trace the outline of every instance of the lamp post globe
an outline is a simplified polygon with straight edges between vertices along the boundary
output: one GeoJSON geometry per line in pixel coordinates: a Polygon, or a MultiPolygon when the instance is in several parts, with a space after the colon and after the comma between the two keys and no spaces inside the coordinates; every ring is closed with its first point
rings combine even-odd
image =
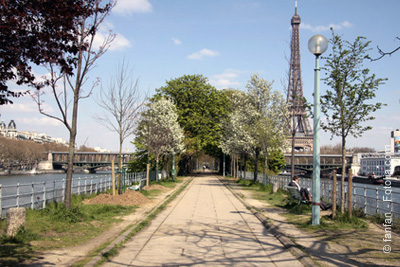
{"type": "MultiPolygon", "coordinates": [[[[315,35],[309,39],[308,46],[310,52],[316,56],[315,70],[314,89],[314,106],[313,129],[314,133],[313,140],[313,173],[312,196],[313,201],[312,204],[312,225],[320,225],[320,145],[319,141],[320,121],[320,79],[319,56],[327,50],[328,46],[328,40],[324,36],[320,35],[315,35]]],[[[333,203],[334,205],[337,203],[333,203]]]]}
{"type": "Polygon", "coordinates": [[[311,37],[308,43],[308,48],[311,53],[317,56],[318,56],[322,54],[327,50],[328,46],[328,41],[323,35],[319,35],[319,34],[311,37]]]}

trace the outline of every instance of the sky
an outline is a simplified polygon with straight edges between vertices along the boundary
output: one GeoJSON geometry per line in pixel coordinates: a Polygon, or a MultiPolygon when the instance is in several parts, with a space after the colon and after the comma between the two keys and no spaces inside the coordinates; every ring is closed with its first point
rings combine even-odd
{"type": "MultiPolygon", "coordinates": [[[[210,84],[219,89],[230,88],[246,90],[245,86],[251,75],[257,73],[263,78],[273,82],[273,89],[283,92],[290,56],[291,26],[290,22],[295,10],[295,0],[119,0],[117,4],[103,24],[98,39],[111,31],[117,35],[108,52],[98,60],[96,66],[89,74],[89,80],[100,79],[101,85],[95,88],[91,97],[80,100],[79,109],[77,144],[117,151],[119,147],[118,134],[109,130],[94,120],[94,116],[102,114],[102,109],[96,104],[95,99],[101,86],[106,88],[111,78],[115,77],[117,67],[124,59],[128,63],[134,79],[138,81],[139,90],[142,96],[151,96],[168,81],[185,75],[200,74],[208,78],[210,84]]],[[[377,46],[386,51],[391,51],[400,45],[399,18],[400,0],[298,0],[298,14],[301,18],[300,31],[300,44],[303,93],[309,102],[313,102],[315,56],[308,51],[308,40],[314,35],[319,33],[331,39],[331,27],[345,40],[352,42],[358,36],[363,36],[371,42],[369,54],[374,58],[379,56],[377,46]]],[[[347,138],[347,147],[371,147],[377,150],[384,150],[385,146],[390,144],[390,132],[400,128],[400,50],[391,56],[372,62],[365,62],[364,66],[370,69],[377,77],[389,79],[378,89],[376,101],[388,104],[373,115],[377,118],[368,124],[374,127],[360,138],[347,138]]],[[[28,131],[42,133],[69,141],[69,134],[64,125],[41,114],[30,96],[14,99],[14,105],[0,105],[1,118],[7,125],[11,119],[15,121],[18,131],[28,131]]],[[[339,138],[331,138],[329,133],[321,133],[320,145],[335,145],[341,142],[339,138]]],[[[124,142],[123,151],[133,152],[134,146],[130,143],[135,137],[131,136],[124,142]]],[[[57,114],[57,110],[49,98],[46,103],[48,110],[57,114]]],[[[10,82],[10,89],[21,90],[25,89],[10,82]]],[[[35,68],[35,72],[46,75],[46,69],[35,68]]],[[[326,91],[327,87],[321,80],[321,95],[326,91]]],[[[321,58],[321,66],[326,62],[321,58]]],[[[321,78],[325,78],[322,71],[321,78]]]]}

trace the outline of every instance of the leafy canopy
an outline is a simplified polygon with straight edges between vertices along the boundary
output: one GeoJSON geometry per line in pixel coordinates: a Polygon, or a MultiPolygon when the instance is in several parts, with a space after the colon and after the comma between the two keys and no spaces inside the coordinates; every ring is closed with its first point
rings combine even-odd
{"type": "Polygon", "coordinates": [[[345,138],[349,135],[359,137],[366,131],[373,128],[362,123],[375,119],[371,114],[382,107],[383,103],[371,103],[370,101],[374,99],[379,86],[383,84],[386,79],[377,78],[375,74],[371,74],[369,69],[363,67],[365,61],[370,59],[368,53],[370,41],[365,41],[365,37],[357,37],[353,43],[344,40],[332,31],[332,37],[330,41],[332,45],[332,53],[326,59],[325,69],[327,76],[323,81],[331,88],[326,91],[326,94],[321,96],[321,110],[328,120],[321,123],[324,130],[328,131],[333,135],[345,138]]]}
{"type": "Polygon", "coordinates": [[[26,84],[34,85],[36,88],[40,88],[41,84],[34,84],[35,77],[31,68],[31,64],[41,65],[47,63],[57,64],[62,69],[63,73],[72,74],[73,66],[75,66],[78,60],[76,56],[78,52],[86,49],[88,45],[80,43],[79,38],[79,28],[82,21],[96,13],[107,13],[110,9],[112,4],[108,4],[101,8],[98,4],[100,0],[0,0],[0,16],[1,20],[0,35],[0,105],[14,103],[10,98],[22,96],[25,93],[8,90],[7,81],[12,80],[16,80],[17,85],[26,84]]]}
{"type": "Polygon", "coordinates": [[[224,91],[218,91],[216,88],[209,84],[207,78],[201,75],[185,75],[183,76],[166,82],[166,86],[157,89],[157,94],[153,97],[156,99],[164,96],[173,101],[177,109],[178,121],[185,133],[185,143],[187,154],[194,154],[203,150],[208,154],[212,156],[218,156],[222,153],[219,147],[221,132],[221,127],[220,122],[228,115],[228,101],[224,91]]]}

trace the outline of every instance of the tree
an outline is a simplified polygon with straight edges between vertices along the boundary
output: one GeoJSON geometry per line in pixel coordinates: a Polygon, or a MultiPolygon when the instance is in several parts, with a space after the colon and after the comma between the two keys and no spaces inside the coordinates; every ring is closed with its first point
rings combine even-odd
{"type": "Polygon", "coordinates": [[[42,85],[50,88],[51,94],[56,104],[61,115],[59,116],[47,112],[43,107],[43,98],[46,93],[42,90],[37,90],[33,97],[38,106],[40,113],[51,118],[62,122],[69,132],[68,166],[65,193],[65,205],[68,210],[71,206],[72,179],[74,155],[77,131],[78,108],[79,100],[88,97],[99,81],[94,82],[85,93],[85,84],[88,79],[88,75],[91,69],[95,66],[95,62],[105,53],[115,36],[110,33],[105,39],[102,45],[97,50],[94,46],[94,39],[97,31],[113,6],[113,2],[109,1],[103,4],[102,1],[94,1],[92,5],[88,6],[92,11],[90,16],[81,16],[76,23],[75,36],[79,48],[76,55],[67,53],[63,53],[63,60],[71,63],[64,67],[52,62],[48,63],[49,76],[42,85]],[[69,109],[72,103],[72,115],[69,109]],[[67,94],[72,91],[72,98],[67,94]]]}
{"type": "MultiPolygon", "coordinates": [[[[95,115],[95,120],[110,130],[116,132],[119,138],[119,155],[120,161],[119,168],[121,172],[122,158],[121,159],[123,142],[135,132],[142,107],[144,102],[141,98],[138,85],[138,80],[133,81],[133,76],[131,71],[129,71],[129,64],[124,61],[117,67],[115,78],[110,80],[107,90],[103,90],[103,86],[100,91],[99,98],[96,102],[103,109],[104,113],[100,115],[95,115]]],[[[122,186],[122,177],[120,174],[118,182],[122,186]]]]}
{"type": "Polygon", "coordinates": [[[149,153],[154,155],[156,162],[156,174],[158,174],[158,164],[162,155],[171,154],[178,154],[184,151],[184,138],[183,131],[178,122],[178,117],[175,105],[169,100],[163,97],[149,104],[149,109],[144,114],[141,128],[137,135],[138,135],[138,140],[142,146],[146,147],[149,153]]]}
{"type": "Polygon", "coordinates": [[[346,152],[346,139],[349,135],[356,138],[361,136],[366,131],[372,129],[371,125],[366,127],[364,123],[374,119],[371,114],[382,107],[382,103],[370,103],[375,97],[375,92],[382,83],[386,80],[381,78],[376,78],[375,74],[370,74],[369,68],[363,68],[364,61],[369,59],[368,53],[370,41],[365,41],[365,37],[357,37],[353,43],[344,40],[332,31],[332,38],[329,40],[332,45],[332,51],[326,59],[325,68],[327,77],[324,80],[325,84],[332,88],[327,90],[325,94],[321,96],[321,111],[327,118],[326,122],[320,123],[323,129],[330,132],[332,136],[336,136],[341,137],[342,166],[341,201],[341,212],[344,213],[344,182],[346,171],[346,164],[345,160],[346,152]]]}
{"type": "Polygon", "coordinates": [[[222,134],[221,138],[220,147],[223,153],[231,156],[234,158],[241,156],[246,157],[244,156],[251,151],[249,144],[250,137],[247,130],[252,121],[253,107],[250,103],[248,95],[244,92],[237,90],[228,90],[227,94],[230,100],[230,112],[227,118],[222,121],[222,134]]]}
{"type": "Polygon", "coordinates": [[[78,58],[76,56],[80,50],[85,49],[87,44],[80,43],[78,38],[79,34],[79,26],[82,18],[90,17],[96,12],[98,0],[0,0],[0,15],[1,19],[0,36],[0,105],[14,103],[10,98],[22,96],[28,92],[10,91],[7,85],[7,81],[11,80],[15,80],[18,85],[25,84],[29,84],[37,88],[41,88],[40,84],[35,83],[35,77],[31,68],[31,64],[42,65],[47,63],[51,63],[60,67],[68,75],[72,74],[72,66],[77,63],[78,58]],[[64,57],[65,53],[70,56],[64,57]]]}
{"type": "Polygon", "coordinates": [[[268,157],[268,169],[277,174],[286,166],[286,162],[284,156],[284,155],[281,151],[277,150],[272,152],[271,152],[268,157]]]}
{"type": "MultiPolygon", "coordinates": [[[[157,93],[154,98],[156,99],[164,96],[171,100],[176,105],[178,117],[178,122],[183,129],[185,134],[185,145],[186,151],[183,160],[187,163],[189,163],[191,157],[203,150],[209,155],[217,157],[222,156],[221,149],[219,148],[221,132],[221,122],[227,115],[227,105],[228,101],[226,95],[208,83],[208,79],[200,75],[184,75],[182,77],[168,81],[166,86],[156,89],[157,93]]],[[[185,164],[186,168],[179,168],[184,173],[191,170],[188,164],[185,164]]]]}
{"type": "MultiPolygon", "coordinates": [[[[279,151],[284,147],[286,132],[286,124],[285,117],[287,117],[287,112],[286,103],[281,93],[277,91],[272,91],[272,83],[271,83],[255,74],[251,78],[246,86],[249,96],[251,102],[255,108],[257,115],[255,117],[255,123],[250,127],[250,132],[255,142],[253,145],[253,150],[255,153],[255,163],[257,167],[258,156],[261,151],[263,152],[265,159],[265,175],[267,174],[268,164],[268,154],[273,151],[279,151]]],[[[257,174],[255,173],[254,181],[256,181],[257,174]]]]}

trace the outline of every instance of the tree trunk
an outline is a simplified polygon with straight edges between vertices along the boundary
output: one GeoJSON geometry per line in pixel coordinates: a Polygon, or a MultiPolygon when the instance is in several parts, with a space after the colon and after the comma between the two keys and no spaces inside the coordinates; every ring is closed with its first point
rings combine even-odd
{"type": "MultiPolygon", "coordinates": [[[[291,133],[292,137],[291,148],[291,179],[292,177],[292,180],[295,175],[295,142],[296,132],[296,128],[295,123],[296,125],[295,114],[295,108],[294,103],[295,105],[295,101],[293,98],[292,109],[292,126],[291,133]]],[[[296,80],[295,83],[297,83],[296,80]]],[[[295,86],[297,86],[296,84],[295,86]]]]}
{"type": "Polygon", "coordinates": [[[246,181],[247,169],[247,154],[245,154],[244,157],[244,178],[246,181]]]}
{"type": "Polygon", "coordinates": [[[239,158],[237,155],[236,163],[237,161],[236,166],[236,176],[237,174],[236,179],[239,179],[239,158]]]}
{"type": "Polygon", "coordinates": [[[352,171],[353,170],[349,169],[348,178],[348,210],[349,218],[352,218],[352,187],[352,171]]]}
{"type": "Polygon", "coordinates": [[[122,144],[120,140],[119,152],[118,169],[118,195],[121,195],[122,193],[122,144]]]}
{"type": "Polygon", "coordinates": [[[258,162],[259,154],[260,153],[259,149],[256,149],[255,158],[255,165],[254,174],[253,183],[256,183],[257,181],[258,166],[258,162]]]}
{"type": "Polygon", "coordinates": [[[341,212],[343,215],[345,208],[345,182],[346,168],[345,155],[346,157],[345,145],[346,141],[345,137],[342,137],[342,173],[341,192],[341,212]]]}
{"type": "Polygon", "coordinates": [[[156,181],[159,181],[158,176],[158,170],[159,160],[159,156],[157,156],[156,159],[156,174],[155,172],[156,178],[155,176],[156,181]]]}
{"type": "Polygon", "coordinates": [[[268,184],[268,164],[267,159],[268,159],[266,155],[265,160],[265,180],[263,182],[264,185],[268,184]]]}
{"type": "Polygon", "coordinates": [[[337,170],[334,170],[333,173],[333,184],[332,201],[332,218],[335,219],[336,217],[337,193],[337,170]]]}
{"type": "Polygon", "coordinates": [[[72,184],[72,180],[74,156],[74,141],[72,141],[74,138],[71,130],[70,135],[69,142],[69,146],[68,153],[69,151],[68,158],[68,162],[67,173],[65,189],[64,202],[66,209],[70,209],[71,208],[71,204],[72,184]]]}
{"type": "Polygon", "coordinates": [[[79,93],[79,89],[78,92],[74,91],[74,100],[72,118],[72,123],[71,121],[72,127],[68,129],[70,129],[69,147],[67,176],[66,180],[65,195],[65,199],[64,201],[66,209],[70,209],[71,207],[72,182],[73,166],[74,158],[75,146],[77,131],[77,119],[78,109],[79,93]]]}
{"type": "Polygon", "coordinates": [[[296,132],[294,129],[292,132],[292,136],[291,153],[291,176],[292,180],[295,174],[295,161],[294,163],[295,159],[295,138],[296,132]]]}

